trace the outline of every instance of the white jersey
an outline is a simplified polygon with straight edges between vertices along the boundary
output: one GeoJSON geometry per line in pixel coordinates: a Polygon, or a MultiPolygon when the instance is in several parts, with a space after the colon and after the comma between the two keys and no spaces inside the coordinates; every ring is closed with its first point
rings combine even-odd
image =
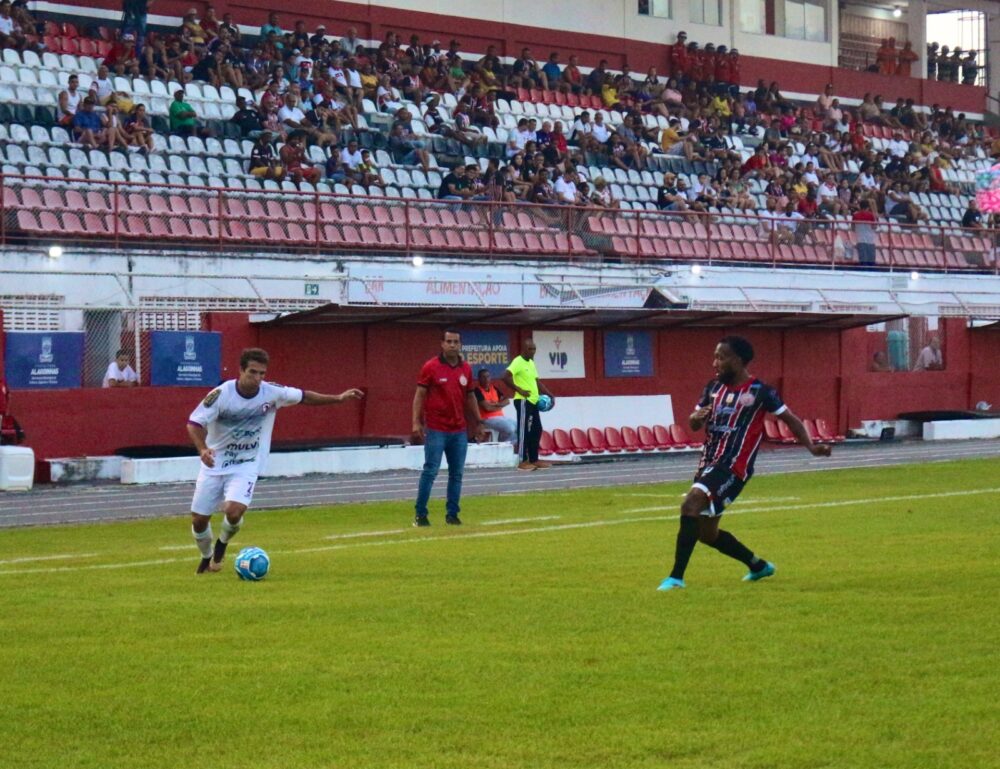
{"type": "Polygon", "coordinates": [[[215,467],[209,468],[203,465],[200,472],[210,475],[238,474],[255,478],[266,465],[277,408],[300,403],[303,397],[303,390],[264,382],[255,396],[247,399],[238,392],[235,380],[228,380],[208,394],[189,417],[189,421],[207,428],[206,445],[215,452],[215,467]]]}

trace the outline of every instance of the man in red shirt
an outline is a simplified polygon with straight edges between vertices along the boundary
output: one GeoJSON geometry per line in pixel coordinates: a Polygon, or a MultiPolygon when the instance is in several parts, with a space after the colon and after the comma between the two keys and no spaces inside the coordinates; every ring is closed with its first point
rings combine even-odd
{"type": "Polygon", "coordinates": [[[687,57],[686,44],[687,36],[685,31],[678,32],[676,41],[671,47],[669,56],[670,60],[670,72],[671,76],[680,81],[685,77],[687,69],[687,57]]]}
{"type": "Polygon", "coordinates": [[[416,500],[414,526],[420,527],[429,526],[427,503],[444,455],[448,461],[448,479],[446,503],[446,524],[461,525],[459,504],[469,433],[478,434],[482,429],[477,400],[475,396],[476,382],[473,378],[471,367],[462,359],[460,333],[447,329],[442,334],[441,353],[424,364],[418,378],[412,413],[412,436],[414,443],[423,442],[425,458],[416,500]]]}
{"type": "Polygon", "coordinates": [[[912,49],[912,45],[908,40],[898,55],[898,61],[895,74],[902,77],[911,77],[912,64],[920,59],[912,49]]]}

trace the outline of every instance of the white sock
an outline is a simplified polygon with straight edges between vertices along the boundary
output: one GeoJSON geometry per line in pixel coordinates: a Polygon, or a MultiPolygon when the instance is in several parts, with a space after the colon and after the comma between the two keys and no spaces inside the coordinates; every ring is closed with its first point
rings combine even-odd
{"type": "Polygon", "coordinates": [[[211,525],[210,523],[203,532],[196,532],[192,526],[192,531],[196,544],[200,551],[203,558],[207,558],[211,557],[213,550],[212,540],[213,536],[211,525]]]}
{"type": "Polygon", "coordinates": [[[239,531],[241,528],[243,519],[242,517],[234,524],[229,522],[228,518],[223,518],[222,525],[222,531],[220,535],[220,541],[227,544],[239,531]]]}

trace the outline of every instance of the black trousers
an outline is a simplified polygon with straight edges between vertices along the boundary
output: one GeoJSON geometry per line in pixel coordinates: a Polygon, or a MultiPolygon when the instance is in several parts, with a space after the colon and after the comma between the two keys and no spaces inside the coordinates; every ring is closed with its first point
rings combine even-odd
{"type": "Polygon", "coordinates": [[[525,399],[516,399],[515,403],[517,415],[517,426],[519,461],[534,463],[538,461],[539,444],[542,432],[540,413],[536,405],[525,399]]]}

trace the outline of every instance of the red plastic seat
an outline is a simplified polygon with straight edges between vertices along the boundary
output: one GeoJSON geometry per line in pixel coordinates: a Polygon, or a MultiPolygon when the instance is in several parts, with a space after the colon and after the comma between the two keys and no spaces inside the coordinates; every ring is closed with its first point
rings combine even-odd
{"type": "Polygon", "coordinates": [[[638,426],[637,435],[640,448],[644,451],[655,451],[658,447],[656,439],[652,429],[649,426],[638,426]]]}
{"type": "Polygon", "coordinates": [[[782,439],[778,427],[778,419],[766,417],[764,421],[765,439],[769,442],[774,442],[781,443],[782,439]]]}
{"type": "Polygon", "coordinates": [[[655,443],[658,449],[669,449],[677,447],[668,427],[661,425],[654,425],[652,430],[655,443]]]}
{"type": "Polygon", "coordinates": [[[777,426],[781,442],[785,444],[793,444],[797,442],[797,440],[787,424],[782,420],[778,419],[777,422],[777,426]]]}
{"type": "Polygon", "coordinates": [[[636,452],[642,449],[639,442],[638,436],[635,429],[628,426],[626,426],[621,428],[621,434],[624,447],[627,452],[636,452]]]}
{"type": "Polygon", "coordinates": [[[564,430],[557,428],[553,430],[552,437],[554,444],[554,451],[557,455],[564,456],[572,453],[572,442],[568,433],[564,430]]]}
{"type": "Polygon", "coordinates": [[[814,420],[805,417],[802,421],[807,433],[812,441],[815,443],[823,442],[823,441],[817,430],[814,420]]]}
{"type": "Polygon", "coordinates": [[[816,428],[818,433],[824,441],[841,442],[845,440],[845,436],[836,434],[835,431],[831,429],[825,419],[817,418],[815,421],[816,428]]]}
{"type": "Polygon", "coordinates": [[[111,224],[109,215],[102,213],[97,213],[85,212],[83,219],[83,225],[86,233],[92,235],[108,235],[113,233],[113,228],[111,224]]]}
{"type": "Polygon", "coordinates": [[[589,428],[587,431],[587,438],[593,452],[598,453],[605,453],[607,450],[607,444],[603,432],[596,428],[589,428]]]}
{"type": "Polygon", "coordinates": [[[554,444],[552,436],[548,431],[543,430],[540,438],[539,447],[539,456],[551,456],[554,452],[554,444]]]}
{"type": "Polygon", "coordinates": [[[671,436],[678,447],[699,448],[704,444],[691,438],[680,424],[672,424],[670,427],[671,436]]]}
{"type": "Polygon", "coordinates": [[[570,430],[570,438],[573,454],[585,454],[592,452],[592,447],[585,432],[577,427],[570,430]]]}
{"type": "Polygon", "coordinates": [[[607,427],[604,431],[608,451],[614,453],[619,453],[623,451],[624,447],[621,435],[617,428],[607,427]]]}

